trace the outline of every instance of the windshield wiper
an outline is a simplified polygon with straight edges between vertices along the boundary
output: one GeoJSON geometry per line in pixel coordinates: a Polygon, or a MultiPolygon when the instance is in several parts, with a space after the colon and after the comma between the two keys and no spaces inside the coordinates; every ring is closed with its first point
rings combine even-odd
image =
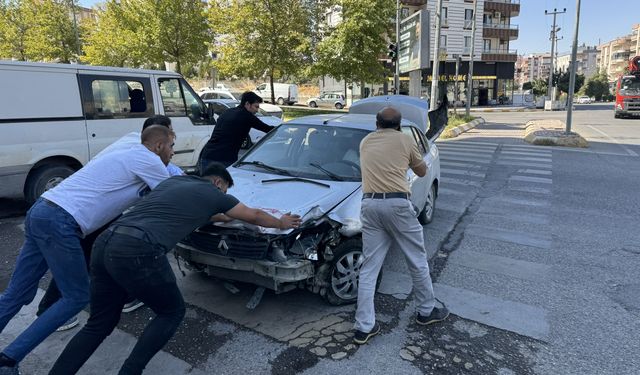
{"type": "Polygon", "coordinates": [[[302,182],[319,185],[320,186],[328,188],[331,188],[331,186],[327,184],[312,180],[298,177],[289,177],[291,178],[270,179],[260,181],[263,183],[284,182],[288,182],[295,181],[302,182]]]}
{"type": "Polygon", "coordinates": [[[330,171],[329,171],[318,164],[314,163],[310,163],[308,164],[322,171],[323,172],[333,180],[339,181],[343,181],[345,180],[341,177],[330,171]]]}
{"type": "Polygon", "coordinates": [[[255,165],[267,170],[280,173],[288,176],[292,176],[290,172],[284,169],[268,165],[260,161],[242,161],[237,163],[237,165],[255,165]]]}

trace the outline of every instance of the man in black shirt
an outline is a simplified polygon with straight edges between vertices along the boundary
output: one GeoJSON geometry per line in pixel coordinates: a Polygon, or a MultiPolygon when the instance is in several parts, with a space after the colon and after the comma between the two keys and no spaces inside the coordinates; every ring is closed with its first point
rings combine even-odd
{"type": "Polygon", "coordinates": [[[225,166],[219,163],[212,163],[204,172],[204,177],[188,176],[176,176],[163,181],[150,193],[126,212],[98,237],[94,245],[91,262],[91,291],[90,316],[85,326],[68,344],[52,368],[50,374],[75,374],[116,326],[128,293],[151,307],[156,315],[147,325],[134,348],[120,370],[119,374],[141,374],[146,365],[174,334],[185,314],[184,300],[177,286],[175,277],[166,256],[175,244],[194,230],[212,220],[216,215],[224,214],[224,220],[239,219],[259,226],[286,229],[298,227],[300,223],[299,215],[285,214],[278,219],[261,210],[247,207],[232,196],[226,194],[227,188],[233,185],[233,181],[225,166]]]}
{"type": "Polygon", "coordinates": [[[218,119],[213,131],[210,139],[204,148],[201,155],[200,166],[201,171],[205,170],[208,164],[215,161],[228,166],[235,162],[238,158],[238,153],[244,140],[248,137],[251,127],[266,133],[267,133],[275,127],[266,124],[259,119],[255,114],[258,112],[262,98],[253,92],[247,91],[241,95],[241,102],[239,106],[225,111],[218,119]]]}

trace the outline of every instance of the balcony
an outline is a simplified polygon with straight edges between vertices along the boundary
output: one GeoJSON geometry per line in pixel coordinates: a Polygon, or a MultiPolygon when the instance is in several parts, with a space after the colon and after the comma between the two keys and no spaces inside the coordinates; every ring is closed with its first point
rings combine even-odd
{"type": "Polygon", "coordinates": [[[518,39],[519,32],[518,25],[510,24],[488,23],[483,23],[483,38],[497,38],[501,40],[514,40],[518,39]]]}
{"type": "Polygon", "coordinates": [[[500,12],[508,17],[514,17],[519,15],[520,9],[520,0],[485,0],[484,5],[484,12],[500,12]]]}
{"type": "Polygon", "coordinates": [[[409,6],[422,6],[427,3],[427,0],[400,0],[401,4],[409,6]]]}
{"type": "Polygon", "coordinates": [[[481,56],[481,61],[492,62],[516,62],[518,57],[517,50],[509,50],[503,49],[505,50],[483,50],[481,56]]]}

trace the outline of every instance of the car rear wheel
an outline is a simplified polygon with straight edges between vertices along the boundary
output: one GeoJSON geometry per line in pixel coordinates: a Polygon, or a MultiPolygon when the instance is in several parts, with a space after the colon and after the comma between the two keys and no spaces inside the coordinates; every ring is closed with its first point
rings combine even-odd
{"type": "Polygon", "coordinates": [[[309,107],[313,108],[317,108],[317,103],[314,101],[313,101],[309,103],[309,107]]]}
{"type": "MultiPolygon", "coordinates": [[[[359,276],[360,269],[364,261],[361,238],[353,238],[342,243],[333,250],[334,257],[330,264],[330,269],[328,277],[328,285],[325,297],[328,302],[333,305],[340,305],[354,303],[357,301],[359,276]]],[[[382,277],[382,271],[380,271],[376,285],[376,290],[379,285],[382,277]]]]}
{"type": "Polygon", "coordinates": [[[336,109],[342,109],[345,107],[340,103],[336,103],[335,106],[336,109]]]}
{"type": "Polygon", "coordinates": [[[32,171],[27,180],[25,188],[25,198],[28,203],[32,204],[46,191],[56,186],[66,178],[75,172],[73,168],[67,165],[61,164],[46,164],[32,171]]]}
{"type": "Polygon", "coordinates": [[[281,97],[277,99],[277,104],[280,105],[284,105],[285,103],[284,99],[281,97]]]}
{"type": "Polygon", "coordinates": [[[421,225],[426,225],[432,222],[435,210],[436,204],[436,188],[434,183],[427,195],[427,200],[423,209],[419,214],[418,219],[421,225]]]}

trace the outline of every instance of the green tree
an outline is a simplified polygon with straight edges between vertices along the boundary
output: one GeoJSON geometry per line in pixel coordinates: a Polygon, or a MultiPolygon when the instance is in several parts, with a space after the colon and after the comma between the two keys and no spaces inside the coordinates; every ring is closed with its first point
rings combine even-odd
{"type": "Polygon", "coordinates": [[[603,71],[595,74],[587,80],[581,91],[581,93],[590,97],[594,97],[596,101],[600,101],[605,96],[610,95],[609,84],[607,74],[603,71]]]}
{"type": "Polygon", "coordinates": [[[534,95],[539,96],[544,95],[547,93],[548,83],[546,79],[537,79],[532,82],[532,87],[534,95]]]}
{"type": "Polygon", "coordinates": [[[216,65],[221,74],[255,78],[268,75],[272,87],[271,100],[275,100],[273,89],[274,80],[300,73],[307,58],[310,45],[310,15],[301,0],[258,0],[246,1],[236,0],[232,1],[218,0],[211,5],[210,20],[215,27],[214,32],[221,34],[219,52],[221,53],[216,65]]]}
{"type": "Polygon", "coordinates": [[[21,61],[25,61],[29,59],[29,52],[27,49],[27,39],[31,29],[34,27],[31,21],[35,15],[35,5],[32,1],[10,0],[0,0],[0,56],[6,58],[14,58],[21,61]]]}
{"type": "Polygon", "coordinates": [[[533,83],[530,81],[523,83],[522,88],[524,90],[532,90],[533,88],[533,83]]]}
{"type": "Polygon", "coordinates": [[[384,68],[379,59],[386,50],[388,37],[391,33],[393,26],[392,22],[395,11],[395,2],[386,0],[344,0],[341,2],[342,8],[342,20],[334,30],[328,30],[328,35],[319,44],[317,48],[317,61],[314,68],[319,75],[328,75],[340,80],[344,80],[349,83],[380,82],[384,80],[384,68]]]}
{"type": "MultiPolygon", "coordinates": [[[[564,72],[554,73],[554,82],[556,82],[558,89],[567,94],[569,90],[570,71],[562,71],[564,72]]],[[[575,78],[575,82],[574,93],[577,93],[583,85],[585,81],[584,75],[580,74],[576,74],[575,78]]]]}

